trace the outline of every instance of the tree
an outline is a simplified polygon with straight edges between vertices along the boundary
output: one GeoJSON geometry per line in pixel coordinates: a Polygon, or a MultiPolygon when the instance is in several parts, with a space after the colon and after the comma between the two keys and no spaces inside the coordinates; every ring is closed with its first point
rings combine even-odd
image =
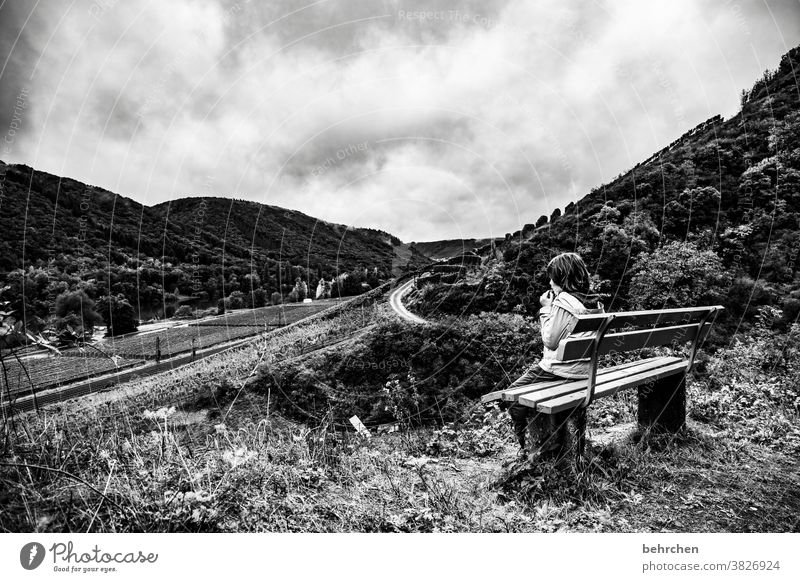
{"type": "Polygon", "coordinates": [[[552,223],[558,219],[561,215],[561,211],[560,208],[556,208],[552,213],[550,218],[550,222],[552,223]]]}
{"type": "Polygon", "coordinates": [[[210,276],[203,285],[203,287],[208,294],[210,300],[215,300],[218,296],[218,292],[220,285],[219,281],[216,276],[210,276]]]}
{"type": "Polygon", "coordinates": [[[244,287],[246,292],[250,292],[261,286],[261,278],[255,273],[251,273],[244,276],[244,287]]]}
{"type": "Polygon", "coordinates": [[[27,331],[35,332],[43,328],[52,304],[47,301],[46,287],[48,283],[48,278],[45,272],[30,266],[27,270],[17,269],[7,274],[2,284],[8,286],[7,295],[10,299],[10,308],[17,320],[22,321],[27,331]]]}
{"type": "Polygon", "coordinates": [[[107,330],[106,335],[110,337],[132,332],[137,330],[139,323],[135,311],[131,305],[123,295],[119,294],[118,295],[106,296],[101,297],[98,301],[98,306],[103,318],[107,325],[107,330]]]}
{"type": "Polygon", "coordinates": [[[603,227],[610,224],[619,224],[621,217],[621,212],[616,207],[606,204],[601,207],[596,216],[595,220],[596,226],[603,227]]]}
{"type": "Polygon", "coordinates": [[[720,257],[710,250],[700,250],[694,243],[674,241],[666,244],[650,253],[645,253],[641,255],[635,267],[629,293],[631,306],[636,309],[681,308],[719,303],[724,296],[724,289],[728,282],[720,257]]]}
{"type": "Polygon", "coordinates": [[[229,282],[225,285],[225,289],[230,293],[236,292],[241,290],[240,282],[236,274],[234,273],[230,275],[229,282]]]}
{"type": "Polygon", "coordinates": [[[778,172],[777,163],[775,157],[769,157],[752,166],[742,173],[739,183],[739,199],[741,204],[750,204],[759,208],[764,208],[776,198],[777,192],[776,188],[778,172]]]}
{"type": "Polygon", "coordinates": [[[771,129],[768,141],[769,147],[783,165],[788,168],[800,169],[800,112],[796,112],[788,115],[784,118],[782,123],[775,126],[771,129]]]}
{"type": "Polygon", "coordinates": [[[248,298],[252,301],[252,308],[258,308],[266,306],[267,296],[267,292],[262,288],[257,288],[250,294],[248,294],[248,298]]]}
{"type": "Polygon", "coordinates": [[[548,222],[548,217],[545,215],[541,215],[537,220],[535,224],[535,228],[537,228],[546,225],[548,222]]]}
{"type": "Polygon", "coordinates": [[[61,343],[69,343],[86,339],[91,337],[95,325],[102,323],[103,319],[95,309],[95,302],[83,291],[64,292],[55,299],[54,312],[56,317],[55,326],[57,334],[61,343]]]}
{"type": "Polygon", "coordinates": [[[308,288],[306,282],[299,278],[297,278],[293,289],[289,296],[294,298],[293,301],[301,302],[308,297],[308,288]]]}
{"type": "Polygon", "coordinates": [[[231,293],[225,301],[225,306],[226,310],[231,309],[241,309],[245,307],[245,295],[240,291],[235,291],[231,293]]]}
{"type": "Polygon", "coordinates": [[[696,231],[715,226],[720,216],[720,208],[721,196],[718,190],[712,187],[685,189],[677,198],[666,205],[665,211],[664,230],[680,237],[686,237],[690,229],[696,231]]]}

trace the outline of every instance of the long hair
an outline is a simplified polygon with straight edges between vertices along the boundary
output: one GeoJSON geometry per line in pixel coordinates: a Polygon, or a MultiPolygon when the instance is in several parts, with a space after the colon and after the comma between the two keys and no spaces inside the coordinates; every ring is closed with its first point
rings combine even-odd
{"type": "Polygon", "coordinates": [[[586,266],[579,254],[572,252],[563,253],[553,258],[547,265],[547,274],[553,282],[569,293],[575,293],[588,294],[590,289],[590,275],[586,266]]]}

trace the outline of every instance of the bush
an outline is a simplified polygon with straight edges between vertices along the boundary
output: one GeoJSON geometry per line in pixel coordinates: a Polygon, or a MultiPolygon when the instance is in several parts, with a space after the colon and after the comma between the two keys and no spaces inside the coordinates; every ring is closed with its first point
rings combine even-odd
{"type": "Polygon", "coordinates": [[[513,435],[507,415],[496,406],[485,411],[482,405],[477,404],[467,420],[464,424],[454,423],[448,423],[440,429],[434,431],[426,446],[426,453],[435,456],[476,457],[495,456],[505,448],[507,442],[513,439],[513,435]]]}
{"type": "Polygon", "coordinates": [[[780,311],[766,306],[761,311],[756,324],[750,332],[734,340],[730,346],[719,351],[709,364],[706,377],[692,385],[693,399],[690,414],[695,419],[715,424],[737,438],[768,445],[794,453],[800,452],[800,427],[797,422],[800,411],[800,384],[796,381],[800,376],[800,324],[793,324],[788,334],[780,334],[772,328],[781,316],[780,311]]]}
{"type": "Polygon", "coordinates": [[[648,309],[681,308],[719,303],[724,298],[724,287],[728,281],[720,259],[712,250],[701,251],[693,242],[669,242],[652,252],[642,254],[635,267],[635,273],[630,284],[630,304],[636,309],[648,309]]]}
{"type": "Polygon", "coordinates": [[[234,291],[225,300],[224,305],[226,310],[237,309],[241,309],[245,308],[245,295],[240,291],[234,291]]]}
{"type": "Polygon", "coordinates": [[[330,412],[336,422],[344,422],[355,413],[367,424],[397,421],[413,426],[431,422],[454,421],[482,395],[510,382],[521,372],[523,364],[531,364],[541,353],[541,342],[537,325],[525,317],[508,314],[472,315],[464,320],[427,326],[416,326],[398,321],[382,322],[343,354],[337,351],[324,352],[307,359],[300,365],[291,361],[276,363],[261,371],[251,386],[255,391],[272,394],[271,399],[284,414],[300,420],[317,419],[330,412]]]}
{"type": "Polygon", "coordinates": [[[195,310],[191,306],[187,305],[183,305],[178,308],[175,313],[173,317],[177,319],[194,319],[196,316],[195,310]]]}
{"type": "Polygon", "coordinates": [[[83,291],[64,292],[56,298],[54,309],[56,317],[55,326],[60,343],[69,343],[91,337],[94,326],[102,322],[103,318],[96,310],[95,302],[83,291]]]}
{"type": "Polygon", "coordinates": [[[136,331],[139,323],[132,306],[123,295],[119,294],[114,296],[102,296],[98,302],[98,306],[107,325],[107,330],[106,335],[110,337],[136,331]]]}

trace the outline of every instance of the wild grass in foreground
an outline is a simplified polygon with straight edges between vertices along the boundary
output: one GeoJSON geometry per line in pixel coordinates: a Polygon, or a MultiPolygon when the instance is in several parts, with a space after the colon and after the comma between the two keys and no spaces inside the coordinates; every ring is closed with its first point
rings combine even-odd
{"type": "MultiPolygon", "coordinates": [[[[792,365],[793,343],[785,351],[790,359],[750,375],[747,383],[725,381],[722,390],[706,386],[707,379],[693,383],[690,397],[703,422],[692,421],[686,433],[671,441],[632,443],[621,430],[612,440],[609,425],[629,420],[633,403],[620,398],[592,411],[591,446],[584,466],[568,479],[544,468],[533,469],[518,462],[506,414],[476,405],[464,410],[456,421],[442,426],[409,430],[362,439],[327,415],[310,424],[295,423],[275,413],[261,394],[242,389],[257,364],[308,354],[309,346],[349,337],[382,316],[379,307],[365,318],[316,323],[275,340],[205,360],[167,374],[129,383],[119,389],[21,417],[4,432],[4,453],[0,461],[0,525],[2,531],[316,531],[419,532],[442,531],[501,532],[534,531],[798,531],[800,484],[792,431],[756,432],[755,426],[796,427],[790,382],[778,382],[792,365]],[[770,404],[753,408],[744,397],[754,390],[770,404]],[[770,425],[763,415],[782,415],[770,425]]],[[[735,346],[715,360],[720,375],[750,364],[753,344],[746,351],[735,346]]]]}
{"type": "Polygon", "coordinates": [[[368,531],[471,531],[476,532],[561,531],[797,531],[800,511],[800,477],[792,458],[756,445],[742,446],[719,438],[698,424],[683,438],[660,448],[622,442],[592,448],[587,465],[572,479],[555,477],[545,467],[533,472],[518,463],[503,413],[477,413],[464,425],[386,435],[368,440],[321,425],[310,429],[271,415],[259,418],[260,405],[248,394],[225,423],[210,424],[207,412],[160,408],[98,424],[90,417],[69,427],[56,415],[29,427],[30,439],[20,444],[2,471],[3,494],[0,527],[6,531],[368,531]]]}

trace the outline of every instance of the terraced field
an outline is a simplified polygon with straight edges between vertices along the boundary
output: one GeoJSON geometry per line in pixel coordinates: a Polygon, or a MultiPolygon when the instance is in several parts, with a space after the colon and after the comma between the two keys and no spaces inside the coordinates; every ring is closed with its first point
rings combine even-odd
{"type": "Polygon", "coordinates": [[[192,326],[207,327],[224,326],[222,327],[255,326],[262,327],[266,325],[271,327],[288,324],[336,305],[340,302],[336,300],[322,300],[307,304],[300,303],[266,307],[247,310],[239,310],[226,313],[220,316],[206,319],[190,324],[192,326]]]}
{"type": "Polygon", "coordinates": [[[6,375],[8,388],[6,388],[6,379],[2,381],[3,389],[0,400],[9,400],[9,393],[13,397],[30,393],[32,389],[37,392],[43,389],[70,383],[78,380],[129,368],[143,363],[143,359],[80,357],[69,357],[47,356],[24,360],[25,369],[17,361],[6,362],[6,375]]]}
{"type": "Polygon", "coordinates": [[[162,359],[170,358],[180,353],[191,351],[193,347],[198,350],[204,349],[217,344],[259,334],[271,329],[263,326],[239,326],[233,327],[211,326],[206,327],[196,326],[181,326],[145,334],[118,338],[105,338],[95,344],[96,348],[110,355],[116,355],[127,358],[146,359],[156,359],[156,346],[158,340],[162,359]]]}
{"type": "Polygon", "coordinates": [[[215,345],[256,335],[299,321],[338,304],[334,299],[306,304],[293,304],[267,307],[251,310],[240,310],[180,326],[149,332],[137,333],[115,338],[105,338],[85,349],[72,348],[63,350],[60,356],[48,356],[23,359],[25,367],[5,355],[6,377],[0,377],[0,400],[7,400],[14,397],[62,385],[139,365],[156,359],[156,342],[158,341],[162,361],[195,350],[202,350],[215,345]]]}

